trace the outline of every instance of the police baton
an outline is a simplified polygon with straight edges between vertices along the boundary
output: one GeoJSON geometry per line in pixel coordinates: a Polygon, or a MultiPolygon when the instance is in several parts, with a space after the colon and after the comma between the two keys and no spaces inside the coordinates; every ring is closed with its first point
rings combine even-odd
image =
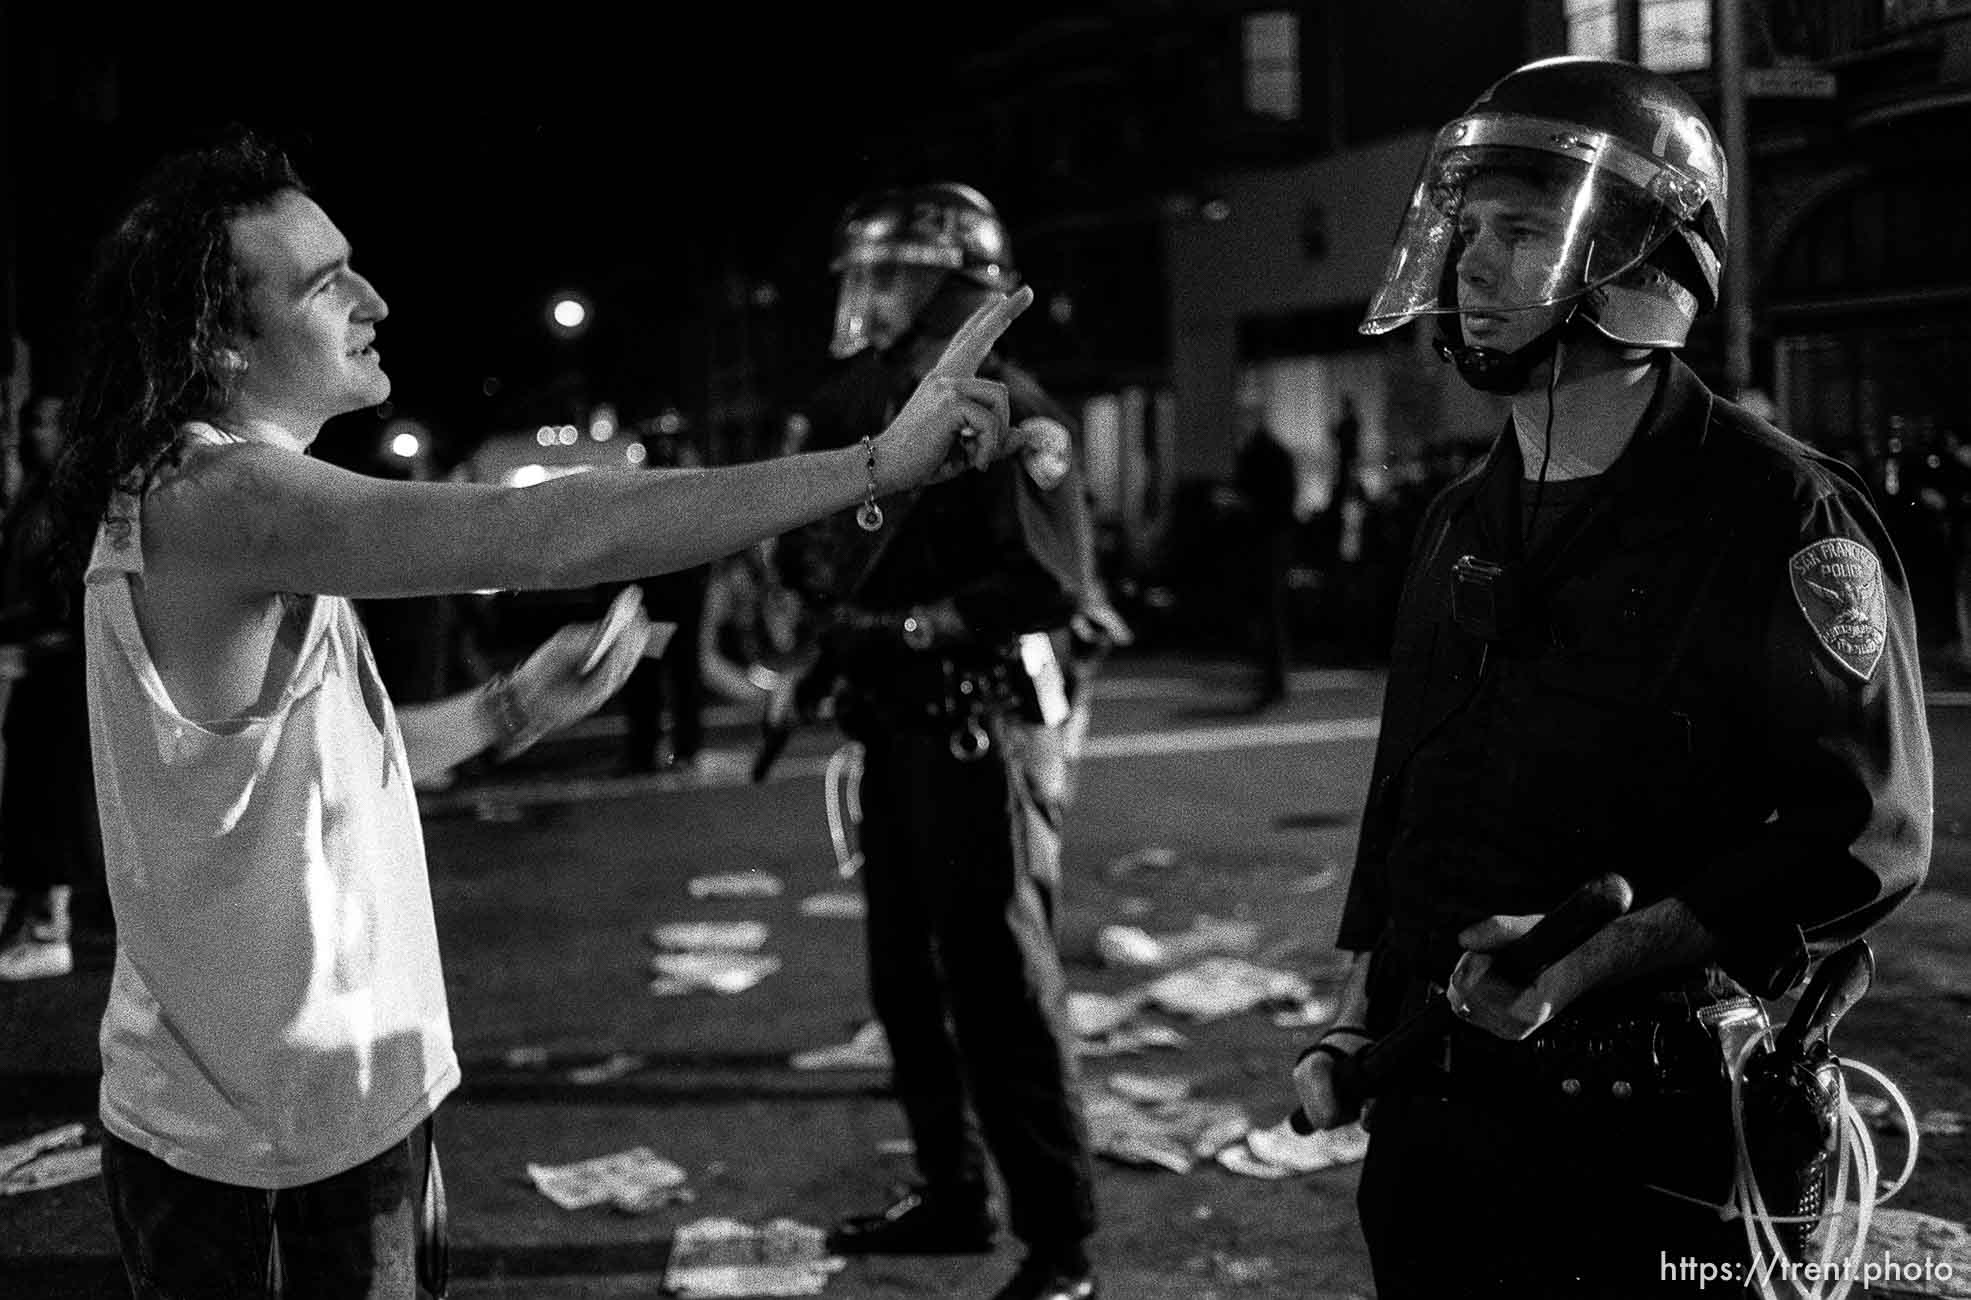
{"type": "MultiPolygon", "coordinates": [[[[1491,953],[1493,969],[1510,982],[1524,987],[1532,984],[1540,972],[1579,946],[1601,928],[1627,912],[1634,901],[1631,886],[1621,875],[1609,872],[1581,886],[1555,910],[1545,915],[1525,936],[1491,953]]],[[[1332,1081],[1340,1115],[1358,1115],[1364,1101],[1382,1091],[1391,1081],[1439,1046],[1458,1019],[1446,996],[1440,995],[1379,1039],[1354,1054],[1334,1057],[1332,1081]]],[[[1303,1109],[1296,1107],[1289,1119],[1293,1131],[1304,1136],[1315,1131],[1303,1109]]]]}

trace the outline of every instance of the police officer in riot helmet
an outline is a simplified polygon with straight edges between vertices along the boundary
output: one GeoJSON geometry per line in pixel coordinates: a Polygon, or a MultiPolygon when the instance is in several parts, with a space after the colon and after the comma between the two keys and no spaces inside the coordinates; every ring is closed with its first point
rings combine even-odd
{"type": "MultiPolygon", "coordinates": [[[[1530,64],[1501,79],[1435,137],[1362,331],[1377,335],[1424,317],[1465,381],[1510,400],[1510,416],[1487,454],[1434,502],[1417,536],[1399,616],[1374,770],[1337,945],[1353,958],[1337,1017],[1293,1067],[1296,1101],[1317,1129],[1345,1123],[1369,1095],[1370,1144],[1357,1199],[1381,1297],[1659,1295],[1697,1286],[1695,1264],[1746,1260],[1746,1223],[1720,1215],[1737,1178],[1726,1048],[1826,955],[1847,945],[1911,894],[1928,870],[1932,770],[1907,582],[1864,487],[1851,471],[1711,391],[1677,355],[1697,315],[1715,306],[1725,250],[1726,168],[1710,123],[1674,81],[1623,62],[1566,57],[1530,64]],[[1626,913],[1571,937],[1545,966],[1509,951],[1534,923],[1604,871],[1625,877],[1634,897],[1626,913]],[[1428,1034],[1395,1033],[1418,1012],[1443,1007],[1428,1034]],[[1380,1041],[1407,1050],[1361,1056],[1380,1041]]],[[[1773,1214],[1819,1205],[1822,1152],[1802,1149],[1755,1177],[1773,1214]]]]}
{"type": "MultiPolygon", "coordinates": [[[[860,835],[871,999],[891,1045],[895,1088],[914,1143],[919,1182],[883,1211],[846,1219],[828,1238],[838,1254],[988,1252],[999,1225],[988,1200],[987,1153],[1005,1181],[1008,1218],[1027,1255],[1000,1300],[1065,1300],[1097,1294],[1086,1244],[1095,1227],[1091,1166],[1053,929],[1069,766],[1062,746],[1080,687],[1068,630],[1090,587],[1086,507],[1072,449],[1073,420],[1029,376],[993,357],[985,369],[1006,384],[1026,451],[995,472],[876,502],[882,520],[842,518],[784,539],[779,563],[821,621],[821,659],[795,690],[792,706],[810,715],[829,697],[842,728],[863,746],[860,835]]],[[[848,444],[877,427],[980,296],[1018,284],[1005,227],[989,201],[968,186],[946,183],[880,192],[847,212],[833,266],[840,287],[832,350],[841,365],[806,405],[811,446],[848,444]]]]}

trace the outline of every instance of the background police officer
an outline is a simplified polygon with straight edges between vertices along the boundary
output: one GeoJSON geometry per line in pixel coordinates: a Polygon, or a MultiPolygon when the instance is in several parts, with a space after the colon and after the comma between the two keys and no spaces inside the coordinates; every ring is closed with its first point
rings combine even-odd
{"type": "MultiPolygon", "coordinates": [[[[844,1254],[986,1251],[997,1227],[988,1205],[986,1151],[1005,1180],[1011,1226],[1029,1253],[1000,1300],[1091,1297],[1097,1288],[1085,1244],[1095,1225],[1091,1170],[1053,925],[1068,771],[1061,743],[1074,701],[1068,630],[1088,591],[1090,534],[1067,416],[1027,374],[994,359],[988,373],[1005,383],[1027,452],[982,475],[880,502],[881,528],[840,519],[784,540],[780,562],[821,618],[822,659],[798,691],[806,707],[832,689],[841,726],[865,746],[861,833],[871,999],[893,1050],[895,1087],[909,1126],[922,1183],[886,1210],[845,1220],[829,1239],[844,1254]]],[[[942,183],[872,195],[849,210],[834,263],[840,292],[832,349],[841,366],[806,407],[814,448],[852,443],[882,423],[982,295],[1018,284],[1004,227],[989,201],[965,185],[942,183]]]]}
{"type": "Polygon", "coordinates": [[[1747,993],[1776,997],[1798,983],[1811,960],[1860,934],[1915,890],[1928,867],[1932,770],[1907,582],[1864,487],[1849,470],[1714,394],[1675,355],[1697,313],[1715,305],[1724,250],[1725,171],[1713,131],[1687,95],[1659,75],[1615,61],[1557,58],[1506,76],[1436,137],[1363,332],[1433,317],[1441,351],[1475,387],[1510,398],[1512,416],[1485,458],[1436,500],[1417,536],[1398,621],[1376,759],[1339,946],[1358,955],[1337,1021],[1294,1069],[1298,1100],[1317,1126],[1340,1121],[1333,1070],[1419,1007],[1445,997],[1458,1018],[1375,1103],[1358,1201],[1380,1296],[1656,1295],[1672,1289],[1660,1261],[1743,1259],[1744,1227],[1717,1214],[1734,1176],[1728,1093],[1710,1019],[1747,993]],[[1488,955],[1603,871],[1628,877],[1636,905],[1523,986],[1504,979],[1488,955]]]}

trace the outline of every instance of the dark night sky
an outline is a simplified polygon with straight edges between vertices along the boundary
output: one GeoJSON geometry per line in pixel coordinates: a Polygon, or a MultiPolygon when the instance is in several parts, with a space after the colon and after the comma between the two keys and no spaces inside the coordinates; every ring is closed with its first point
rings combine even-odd
{"type": "Polygon", "coordinates": [[[416,5],[248,12],[229,22],[202,8],[197,23],[160,14],[102,24],[78,11],[12,12],[9,48],[21,327],[44,361],[63,354],[67,307],[92,243],[145,163],[203,129],[243,120],[283,142],[393,309],[380,337],[401,404],[459,424],[473,420],[487,376],[515,391],[562,364],[544,327],[543,307],[553,289],[578,286],[597,299],[596,328],[582,344],[590,370],[636,369],[645,401],[660,398],[698,353],[692,268],[734,257],[782,290],[784,307],[812,317],[816,349],[824,340],[830,227],[841,206],[868,184],[895,178],[894,130],[947,94],[945,71],[973,42],[940,31],[940,8],[830,5],[646,6],[642,17],[582,17],[580,7],[494,8],[434,32],[416,5]],[[113,110],[93,91],[115,67],[113,110]]]}

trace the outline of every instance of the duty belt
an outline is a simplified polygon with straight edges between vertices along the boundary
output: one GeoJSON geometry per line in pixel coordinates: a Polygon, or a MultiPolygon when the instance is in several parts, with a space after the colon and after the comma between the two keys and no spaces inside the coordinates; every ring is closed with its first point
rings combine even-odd
{"type": "Polygon", "coordinates": [[[953,757],[968,762],[984,757],[991,750],[991,723],[998,717],[1018,710],[1020,704],[1010,665],[1003,661],[981,664],[941,658],[922,660],[877,682],[851,679],[838,704],[844,729],[857,738],[865,740],[878,731],[946,734],[953,757]]]}
{"type": "Polygon", "coordinates": [[[1561,1015],[1524,1041],[1510,1042],[1461,1022],[1446,1036],[1435,1065],[1401,1087],[1426,1093],[1510,1095],[1525,1101],[1551,1097],[1555,1103],[1635,1100],[1723,1091],[1726,1085],[1716,1021],[1741,1011],[1762,1016],[1753,998],[1737,999],[1695,1011],[1683,998],[1664,997],[1589,1016],[1561,1015]]]}

